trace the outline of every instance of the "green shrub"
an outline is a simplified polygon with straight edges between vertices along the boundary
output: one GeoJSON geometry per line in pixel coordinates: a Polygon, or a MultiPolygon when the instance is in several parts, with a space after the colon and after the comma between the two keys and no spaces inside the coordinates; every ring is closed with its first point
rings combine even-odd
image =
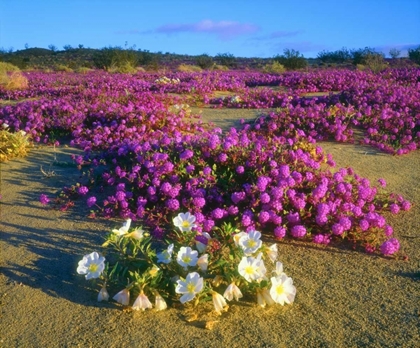
{"type": "Polygon", "coordinates": [[[340,64],[344,63],[351,62],[352,56],[351,52],[346,48],[344,46],[341,50],[333,51],[328,51],[324,50],[318,53],[317,58],[318,59],[323,63],[328,64],[340,64]]]}
{"type": "Polygon", "coordinates": [[[264,65],[263,70],[263,71],[267,73],[278,74],[282,73],[286,71],[285,67],[277,61],[275,61],[270,64],[268,64],[264,65]]]}
{"type": "Polygon", "coordinates": [[[0,74],[2,75],[6,73],[13,72],[19,72],[20,70],[18,67],[10,63],[6,62],[0,62],[0,74]]]}
{"type": "Polygon", "coordinates": [[[276,61],[282,65],[288,70],[296,70],[306,68],[308,64],[306,59],[300,53],[300,52],[293,49],[284,49],[284,54],[280,56],[280,55],[275,56],[274,59],[276,61]]]}
{"type": "Polygon", "coordinates": [[[59,65],[56,65],[54,70],[60,72],[73,72],[73,69],[67,66],[62,64],[57,64],[59,65]]]}
{"type": "Polygon", "coordinates": [[[408,49],[408,56],[411,61],[419,65],[420,65],[420,46],[416,47],[418,48],[412,49],[408,49]]]}
{"type": "Polygon", "coordinates": [[[388,63],[385,60],[383,54],[377,53],[369,53],[364,57],[363,61],[364,65],[374,73],[379,72],[386,69],[388,67],[388,63]]]}
{"type": "Polygon", "coordinates": [[[123,49],[120,47],[106,47],[94,53],[92,60],[96,68],[107,70],[114,69],[118,69],[127,70],[127,66],[134,69],[138,64],[138,56],[136,51],[132,49],[123,49]]]}
{"type": "Polygon", "coordinates": [[[201,72],[202,70],[203,69],[198,66],[194,65],[183,64],[180,64],[177,69],[178,71],[185,72],[201,72]]]}
{"type": "Polygon", "coordinates": [[[200,68],[205,69],[209,69],[213,67],[214,63],[212,57],[206,54],[202,54],[196,58],[196,63],[200,68]]]}
{"type": "Polygon", "coordinates": [[[218,53],[215,58],[221,66],[222,65],[226,66],[230,68],[234,68],[237,66],[237,62],[235,57],[233,54],[227,53],[218,53]]]}

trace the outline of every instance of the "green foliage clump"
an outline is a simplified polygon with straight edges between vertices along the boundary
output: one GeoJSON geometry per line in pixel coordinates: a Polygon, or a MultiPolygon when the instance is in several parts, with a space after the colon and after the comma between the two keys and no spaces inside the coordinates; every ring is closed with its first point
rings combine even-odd
{"type": "Polygon", "coordinates": [[[55,71],[62,72],[73,72],[73,69],[67,66],[62,64],[59,64],[55,66],[55,71]]]}
{"type": "Polygon", "coordinates": [[[22,75],[19,68],[12,64],[7,62],[0,62],[0,86],[7,90],[23,89],[28,86],[28,81],[26,77],[22,75]]]}
{"type": "Polygon", "coordinates": [[[420,65],[420,46],[416,47],[418,48],[412,49],[408,49],[408,56],[411,61],[419,65],[420,65]]]}
{"type": "Polygon", "coordinates": [[[93,56],[93,62],[95,67],[100,69],[109,70],[121,69],[126,71],[128,66],[132,69],[136,68],[139,62],[137,52],[133,49],[123,49],[120,47],[106,47],[96,52],[93,56]]]}
{"type": "Polygon", "coordinates": [[[318,53],[317,58],[318,59],[323,63],[330,64],[339,64],[351,62],[352,58],[352,54],[351,51],[344,47],[341,49],[333,52],[324,50],[318,53]]]}
{"type": "Polygon", "coordinates": [[[383,55],[379,53],[370,53],[365,56],[363,60],[364,65],[374,73],[379,72],[386,69],[388,66],[387,62],[385,60],[383,55]]]}
{"type": "Polygon", "coordinates": [[[237,62],[235,57],[233,54],[227,53],[218,53],[215,58],[221,66],[222,65],[226,66],[230,68],[234,68],[237,66],[237,62]]]}
{"type": "Polygon", "coordinates": [[[274,60],[285,67],[288,70],[295,70],[302,69],[306,68],[308,64],[306,59],[301,55],[299,51],[292,49],[285,49],[283,55],[278,55],[274,57],[274,60]]]}
{"type": "Polygon", "coordinates": [[[29,135],[22,131],[16,132],[10,132],[8,129],[8,124],[2,123],[0,130],[0,162],[5,162],[11,159],[19,157],[25,157],[27,154],[29,149],[32,145],[29,135]]]}
{"type": "Polygon", "coordinates": [[[196,63],[200,68],[205,69],[211,69],[214,65],[213,59],[207,54],[202,54],[196,58],[196,63]]]}
{"type": "Polygon", "coordinates": [[[263,70],[264,72],[274,74],[280,74],[285,72],[286,70],[286,68],[281,64],[277,61],[275,61],[270,64],[268,64],[264,65],[263,70]]]}

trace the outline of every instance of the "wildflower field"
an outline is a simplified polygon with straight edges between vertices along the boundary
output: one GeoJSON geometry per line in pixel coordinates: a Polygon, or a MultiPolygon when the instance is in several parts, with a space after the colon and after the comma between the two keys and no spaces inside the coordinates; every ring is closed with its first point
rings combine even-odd
{"type": "Polygon", "coordinates": [[[221,346],[355,346],[414,346],[419,337],[419,227],[420,68],[386,69],[379,73],[343,69],[275,74],[247,71],[141,72],[131,75],[94,71],[83,74],[32,72],[24,73],[29,85],[25,89],[0,90],[0,146],[2,162],[0,307],[3,325],[0,330],[0,346],[141,346],[221,346]],[[12,138],[32,145],[26,158],[13,159],[7,143],[12,138]]]}

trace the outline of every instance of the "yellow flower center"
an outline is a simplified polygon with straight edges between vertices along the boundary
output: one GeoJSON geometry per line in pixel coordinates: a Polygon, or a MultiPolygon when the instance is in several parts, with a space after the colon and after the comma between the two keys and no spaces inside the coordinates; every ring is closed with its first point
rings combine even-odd
{"type": "Polygon", "coordinates": [[[246,266],[245,269],[245,273],[250,275],[254,273],[254,268],[251,266],[246,266]]]}
{"type": "Polygon", "coordinates": [[[251,239],[249,239],[247,243],[248,247],[251,248],[255,247],[256,243],[257,244],[255,240],[251,239]]]}
{"type": "Polygon", "coordinates": [[[185,221],[182,222],[182,227],[187,228],[191,227],[190,226],[190,223],[189,222],[185,220],[185,221]]]}
{"type": "Polygon", "coordinates": [[[187,264],[191,262],[191,257],[187,256],[183,256],[185,257],[182,257],[183,262],[187,264]]]}
{"type": "Polygon", "coordinates": [[[195,287],[194,283],[188,283],[187,286],[187,291],[190,293],[194,293],[195,289],[195,287]]]}
{"type": "Polygon", "coordinates": [[[282,295],[284,292],[284,286],[282,285],[277,285],[276,289],[276,293],[279,295],[282,295]]]}
{"type": "Polygon", "coordinates": [[[92,264],[90,265],[89,266],[89,272],[92,272],[93,273],[97,271],[98,267],[98,265],[96,264],[92,264]]]}

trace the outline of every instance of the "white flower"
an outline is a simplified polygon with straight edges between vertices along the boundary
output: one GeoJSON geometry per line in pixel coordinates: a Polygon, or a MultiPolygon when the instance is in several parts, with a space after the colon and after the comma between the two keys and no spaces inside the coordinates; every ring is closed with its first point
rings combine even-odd
{"type": "Polygon", "coordinates": [[[276,261],[278,254],[278,249],[277,244],[272,244],[271,246],[266,248],[266,253],[269,259],[274,263],[276,261]]]}
{"type": "Polygon", "coordinates": [[[183,305],[186,302],[190,301],[194,298],[196,294],[202,291],[203,287],[203,278],[199,276],[198,272],[193,272],[188,274],[185,280],[178,280],[175,292],[179,294],[183,294],[180,299],[180,301],[183,305]]]}
{"type": "Polygon", "coordinates": [[[21,130],[18,132],[23,136],[25,136],[27,133],[25,131],[21,130]]]}
{"type": "Polygon", "coordinates": [[[207,247],[208,242],[211,238],[210,234],[206,232],[201,233],[201,235],[205,237],[207,240],[207,244],[205,244],[197,240],[196,241],[196,246],[197,250],[201,253],[205,251],[207,247]]]}
{"type": "Polygon", "coordinates": [[[105,266],[104,262],[105,258],[101,256],[96,252],[92,252],[92,253],[84,256],[82,260],[78,262],[78,266],[77,271],[78,274],[85,274],[87,279],[91,279],[98,278],[104,270],[105,266]]]}
{"type": "Polygon", "coordinates": [[[258,258],[248,257],[243,257],[238,266],[238,270],[239,274],[245,278],[248,282],[256,281],[264,277],[265,275],[266,270],[262,260],[258,258]]]}
{"type": "Polygon", "coordinates": [[[159,293],[156,293],[155,300],[155,309],[159,311],[161,310],[165,310],[167,308],[167,304],[166,302],[163,298],[159,293]]]}
{"type": "Polygon", "coordinates": [[[125,235],[125,237],[129,237],[140,241],[141,240],[144,238],[144,234],[145,232],[140,226],[133,231],[128,234],[125,235]]]}
{"type": "Polygon", "coordinates": [[[114,296],[113,299],[117,302],[121,304],[126,306],[129,304],[130,298],[130,293],[128,289],[123,289],[114,296]]]}
{"type": "Polygon", "coordinates": [[[221,313],[221,311],[223,311],[227,310],[227,304],[223,296],[218,293],[213,291],[212,294],[212,298],[213,304],[215,308],[216,313],[220,315],[221,313]]]}
{"type": "Polygon", "coordinates": [[[207,270],[208,266],[208,254],[204,254],[197,260],[197,264],[203,272],[207,270]]]}
{"type": "Polygon", "coordinates": [[[121,236],[127,233],[130,227],[132,219],[127,219],[126,221],[121,228],[117,229],[113,229],[112,232],[119,236],[121,236]]]}
{"type": "Polygon", "coordinates": [[[9,125],[7,123],[3,123],[2,126],[3,129],[5,129],[9,128],[9,125]]]}
{"type": "Polygon", "coordinates": [[[276,269],[272,272],[276,274],[276,276],[279,276],[286,273],[283,272],[283,264],[279,261],[277,261],[276,264],[276,269]]]}
{"type": "Polygon", "coordinates": [[[196,217],[188,212],[186,213],[181,213],[176,216],[173,220],[174,225],[179,228],[182,232],[190,232],[192,228],[197,227],[196,223],[195,225],[196,217]]]}
{"type": "Polygon", "coordinates": [[[106,285],[104,284],[98,294],[98,299],[97,297],[98,302],[104,301],[108,301],[109,299],[109,293],[107,292],[106,285]]]}
{"type": "Polygon", "coordinates": [[[240,238],[244,237],[242,236],[247,236],[247,233],[242,231],[243,232],[236,233],[238,234],[233,235],[233,239],[236,246],[239,246],[239,242],[240,238]]]}
{"type": "Polygon", "coordinates": [[[194,266],[197,264],[198,258],[198,252],[194,250],[193,250],[189,247],[181,247],[177,255],[177,259],[176,259],[178,264],[185,268],[187,268],[187,266],[194,266]]]}
{"type": "Polygon", "coordinates": [[[254,253],[261,247],[262,243],[260,239],[262,234],[258,231],[250,231],[249,233],[240,237],[238,243],[239,245],[247,256],[248,256],[254,253]]]}
{"type": "Polygon", "coordinates": [[[271,278],[272,286],[270,290],[270,294],[273,300],[277,303],[284,305],[284,303],[289,304],[293,302],[296,294],[296,289],[293,283],[292,278],[288,277],[283,273],[282,275],[271,278]]]}
{"type": "Polygon", "coordinates": [[[169,264],[171,261],[172,254],[173,252],[174,244],[170,244],[167,249],[162,252],[157,254],[157,258],[158,258],[157,262],[160,263],[169,264]]]}
{"type": "Polygon", "coordinates": [[[227,288],[225,291],[223,296],[229,301],[231,301],[234,297],[236,301],[240,300],[238,299],[243,297],[243,296],[238,286],[237,286],[233,281],[227,288]]]}
{"type": "Polygon", "coordinates": [[[144,293],[142,290],[141,292],[133,304],[132,309],[135,310],[143,310],[143,311],[148,308],[151,309],[152,307],[152,305],[148,298],[144,293]]]}

